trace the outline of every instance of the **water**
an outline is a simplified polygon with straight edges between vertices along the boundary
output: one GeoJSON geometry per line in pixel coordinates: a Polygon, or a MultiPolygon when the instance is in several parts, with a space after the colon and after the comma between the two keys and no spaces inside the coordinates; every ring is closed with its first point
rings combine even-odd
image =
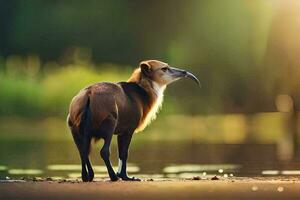
{"type": "MultiPolygon", "coordinates": [[[[241,144],[237,145],[229,144],[202,144],[191,142],[181,142],[177,141],[169,142],[150,141],[137,144],[133,143],[130,150],[130,154],[128,172],[132,175],[139,177],[157,178],[170,177],[189,178],[195,176],[206,176],[213,175],[228,176],[289,175],[300,175],[299,170],[294,170],[299,166],[299,162],[282,163],[276,158],[276,145],[241,144]]],[[[80,172],[81,168],[79,156],[76,148],[72,141],[54,141],[50,142],[44,141],[0,141],[0,179],[8,178],[33,177],[74,178],[80,177],[80,172]]],[[[96,173],[96,177],[107,177],[106,169],[99,155],[100,145],[95,145],[90,156],[96,173]]],[[[117,150],[114,144],[112,150],[111,159],[114,166],[117,166],[117,150]]]]}
{"type": "MultiPolygon", "coordinates": [[[[134,135],[130,150],[128,173],[137,177],[156,178],[174,177],[179,178],[188,178],[196,176],[207,177],[217,175],[226,177],[235,176],[300,176],[300,153],[298,145],[294,143],[289,130],[284,127],[289,115],[277,113],[264,113],[251,116],[239,115],[193,116],[170,116],[163,118],[158,118],[145,132],[134,135]]],[[[79,155],[66,125],[65,120],[53,118],[39,119],[8,119],[0,119],[0,179],[30,177],[75,178],[80,177],[81,168],[79,155]]],[[[107,177],[107,172],[99,153],[102,144],[101,140],[98,144],[93,144],[92,152],[90,157],[97,177],[107,177]]],[[[111,146],[111,160],[116,169],[118,158],[115,137],[111,146]]]]}

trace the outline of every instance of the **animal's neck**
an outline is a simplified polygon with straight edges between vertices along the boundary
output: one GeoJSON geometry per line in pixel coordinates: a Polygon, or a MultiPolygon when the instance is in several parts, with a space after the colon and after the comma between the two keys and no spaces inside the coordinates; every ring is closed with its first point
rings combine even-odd
{"type": "Polygon", "coordinates": [[[138,132],[144,130],[152,121],[156,119],[157,114],[159,111],[162,105],[163,101],[164,91],[166,87],[165,86],[161,86],[157,84],[154,81],[151,88],[144,88],[147,92],[149,96],[150,100],[151,103],[150,103],[149,107],[144,107],[143,112],[143,114],[138,127],[137,128],[135,132],[138,132]]]}
{"type": "Polygon", "coordinates": [[[156,99],[157,100],[161,98],[163,98],[164,92],[166,87],[164,84],[163,86],[158,84],[154,82],[152,84],[152,88],[154,95],[155,93],[156,99]]]}
{"type": "Polygon", "coordinates": [[[133,76],[127,81],[129,82],[133,82],[137,84],[141,87],[147,92],[148,96],[148,102],[142,102],[143,106],[143,111],[141,119],[139,125],[135,131],[136,132],[142,131],[145,127],[151,123],[156,117],[156,115],[160,109],[163,101],[164,92],[166,87],[165,85],[160,85],[155,82],[143,77],[140,73],[138,73],[134,72],[133,76]]]}

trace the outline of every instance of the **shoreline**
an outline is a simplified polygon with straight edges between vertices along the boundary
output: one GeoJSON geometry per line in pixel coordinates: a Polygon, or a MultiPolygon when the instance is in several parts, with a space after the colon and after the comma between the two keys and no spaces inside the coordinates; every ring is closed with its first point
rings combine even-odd
{"type": "Polygon", "coordinates": [[[122,181],[112,182],[107,179],[97,179],[93,182],[85,183],[75,180],[71,180],[63,182],[55,181],[45,181],[9,180],[0,182],[0,199],[15,199],[77,199],[140,199],[227,199],[300,199],[300,177],[235,177],[233,178],[214,180],[202,180],[180,179],[164,179],[144,180],[140,182],[130,182],[122,181]]]}

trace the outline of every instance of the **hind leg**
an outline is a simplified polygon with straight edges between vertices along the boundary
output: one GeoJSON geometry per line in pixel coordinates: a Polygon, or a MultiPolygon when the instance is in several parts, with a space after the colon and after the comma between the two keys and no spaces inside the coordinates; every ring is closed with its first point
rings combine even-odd
{"type": "Polygon", "coordinates": [[[88,171],[88,178],[89,176],[88,181],[92,182],[90,181],[93,181],[94,177],[94,173],[93,169],[89,160],[89,158],[87,158],[87,163],[86,164],[88,171]]]}
{"type": "Polygon", "coordinates": [[[113,169],[109,158],[110,156],[110,147],[111,141],[116,124],[116,120],[112,118],[108,118],[102,122],[101,127],[100,133],[102,138],[104,139],[104,144],[101,150],[100,149],[100,154],[105,163],[106,166],[108,171],[109,176],[112,182],[113,181],[117,181],[118,179],[118,178],[113,169]]]}
{"type": "MultiPolygon", "coordinates": [[[[91,139],[90,137],[84,136],[83,143],[81,159],[83,164],[84,162],[86,169],[87,167],[88,175],[86,181],[91,181],[89,182],[93,181],[94,176],[94,172],[91,165],[89,158],[90,149],[91,139]]],[[[82,173],[83,174],[86,172],[82,173]]]]}
{"type": "Polygon", "coordinates": [[[82,167],[82,171],[81,173],[83,182],[85,182],[92,181],[94,177],[94,172],[90,163],[88,155],[90,150],[90,145],[91,139],[87,137],[83,136],[72,130],[72,132],[73,138],[78,149],[80,155],[82,167]]]}
{"type": "Polygon", "coordinates": [[[117,176],[123,180],[128,181],[140,181],[140,179],[133,177],[128,177],[127,172],[127,162],[129,147],[132,137],[133,132],[130,132],[126,133],[122,134],[124,135],[119,135],[117,139],[118,139],[118,143],[119,159],[119,166],[117,174],[117,176]]]}
{"type": "Polygon", "coordinates": [[[118,179],[118,178],[113,169],[109,158],[110,156],[110,149],[109,145],[110,147],[111,138],[105,138],[104,140],[104,144],[100,152],[100,154],[101,156],[104,161],[108,171],[109,176],[112,182],[113,181],[117,181],[118,179]]]}

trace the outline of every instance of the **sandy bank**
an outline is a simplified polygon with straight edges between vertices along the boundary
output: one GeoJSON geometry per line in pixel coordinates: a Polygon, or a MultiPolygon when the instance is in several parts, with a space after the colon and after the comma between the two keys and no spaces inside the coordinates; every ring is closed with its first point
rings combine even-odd
{"type": "Polygon", "coordinates": [[[10,200],[11,199],[76,199],[123,199],[121,200],[130,199],[192,199],[267,199],[300,199],[300,178],[232,178],[224,180],[179,180],[171,179],[136,182],[125,182],[121,181],[115,182],[111,182],[103,179],[99,179],[91,183],[85,183],[73,181],[62,182],[54,181],[34,181],[0,182],[0,199],[10,200]]]}

